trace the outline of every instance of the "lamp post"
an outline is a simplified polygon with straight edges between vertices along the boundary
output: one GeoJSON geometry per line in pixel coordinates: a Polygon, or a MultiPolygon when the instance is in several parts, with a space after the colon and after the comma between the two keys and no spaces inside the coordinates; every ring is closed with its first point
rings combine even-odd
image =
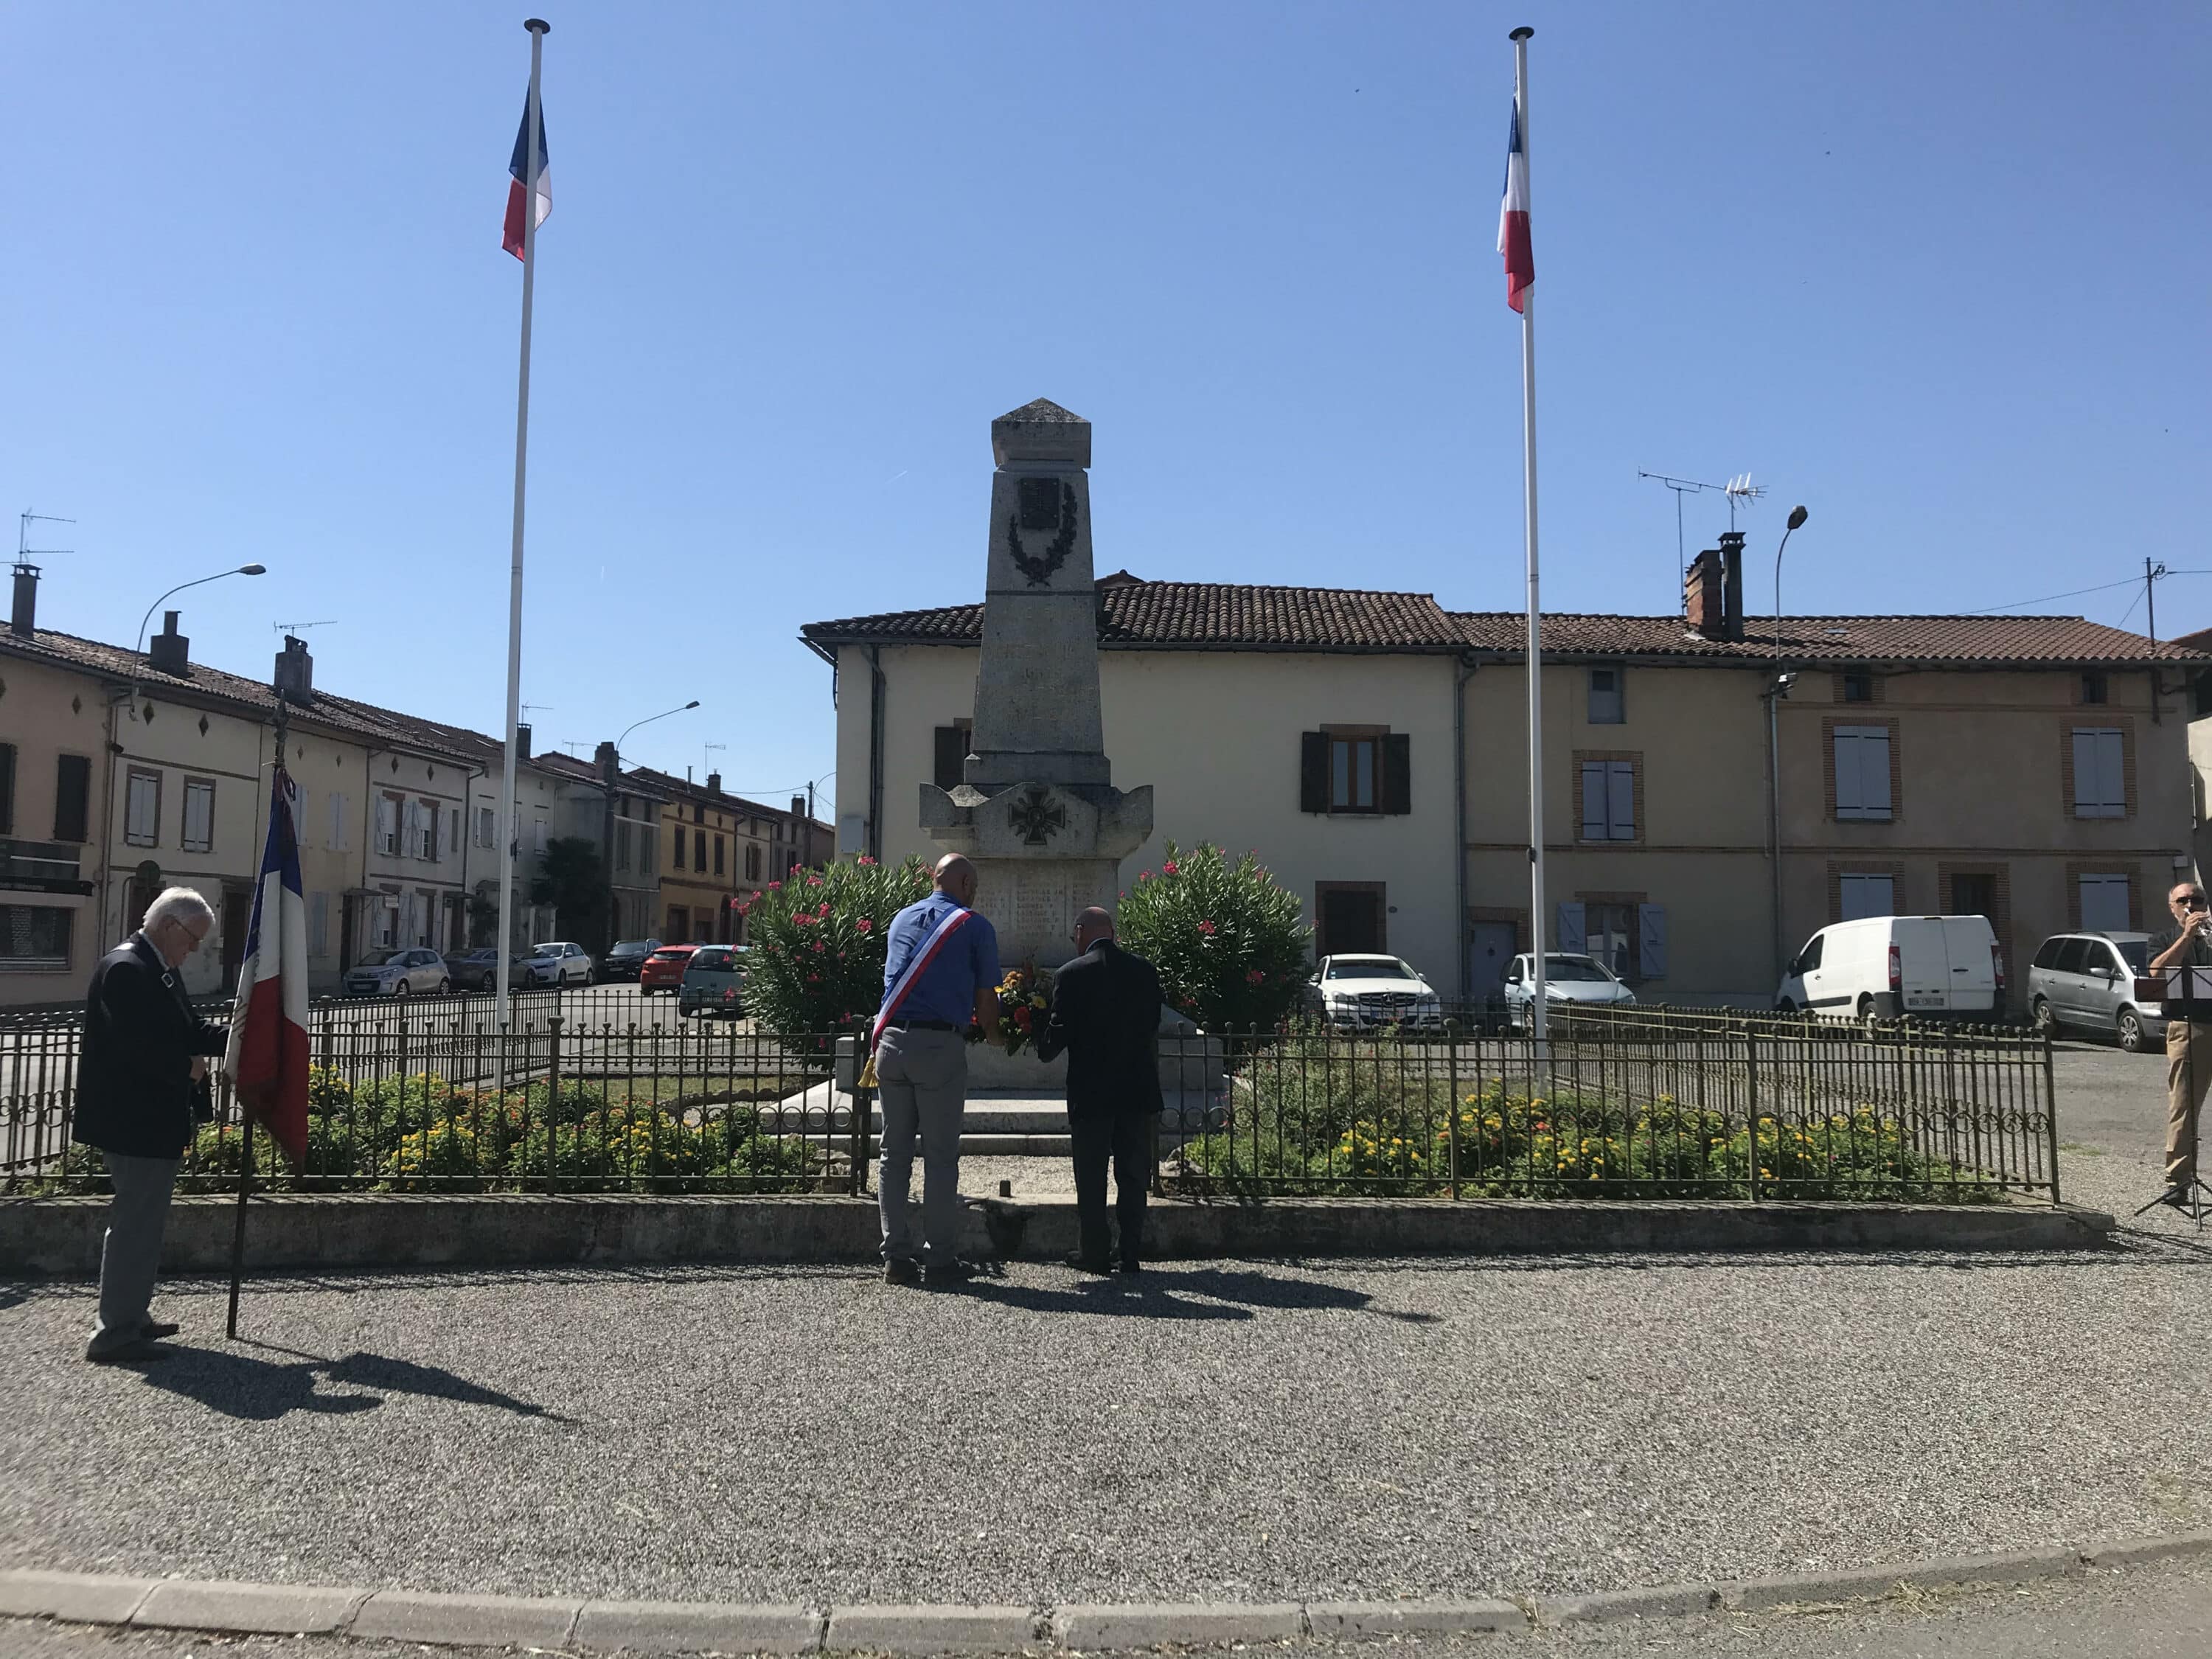
{"type": "MultiPolygon", "coordinates": [[[[1796,677],[1794,672],[1778,672],[1765,695],[1769,706],[1769,836],[1771,887],[1771,968],[1778,986],[1783,974],[1782,898],[1778,805],[1778,702],[1787,696],[1796,677]]],[[[1780,580],[1783,556],[1791,532],[1803,526],[1809,516],[1806,507],[1800,504],[1790,512],[1777,554],[1775,571],[1774,653],[1778,662],[1782,651],[1782,616],[1780,580]]]]}
{"type": "MultiPolygon", "coordinates": [[[[606,747],[602,781],[604,801],[602,843],[605,860],[608,905],[600,950],[602,957],[616,939],[617,918],[615,890],[614,826],[616,794],[619,776],[621,744],[635,731],[643,725],[700,707],[700,701],[695,698],[683,705],[635,721],[606,747]]],[[[657,845],[658,826],[652,830],[657,845]]]]}
{"type": "Polygon", "coordinates": [[[167,599],[188,588],[234,575],[258,576],[265,574],[265,566],[257,562],[251,563],[179,585],[159,597],[149,609],[142,621],[134,653],[143,653],[146,630],[152,615],[167,599]]]}

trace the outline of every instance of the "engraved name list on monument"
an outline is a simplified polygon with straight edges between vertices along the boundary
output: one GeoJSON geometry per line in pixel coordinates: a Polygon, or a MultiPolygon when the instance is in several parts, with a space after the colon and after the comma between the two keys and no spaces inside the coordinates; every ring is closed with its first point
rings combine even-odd
{"type": "Polygon", "coordinates": [[[1009,939],[1029,946],[1064,939],[1072,933],[1076,908],[1073,873],[1066,867],[1046,865],[1032,867],[999,866],[993,869],[994,885],[1003,890],[1003,897],[995,901],[988,895],[982,902],[987,910],[1000,909],[1006,917],[1005,932],[1009,939]]]}

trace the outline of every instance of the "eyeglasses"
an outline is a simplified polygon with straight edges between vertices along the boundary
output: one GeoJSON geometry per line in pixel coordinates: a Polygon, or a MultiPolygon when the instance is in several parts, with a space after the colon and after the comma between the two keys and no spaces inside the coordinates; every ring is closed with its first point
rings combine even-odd
{"type": "Polygon", "coordinates": [[[2183,908],[2192,911],[2205,910],[2212,908],[2212,904],[2209,904],[2205,895],[2202,893],[2194,893],[2183,896],[2176,901],[2183,908]]]}

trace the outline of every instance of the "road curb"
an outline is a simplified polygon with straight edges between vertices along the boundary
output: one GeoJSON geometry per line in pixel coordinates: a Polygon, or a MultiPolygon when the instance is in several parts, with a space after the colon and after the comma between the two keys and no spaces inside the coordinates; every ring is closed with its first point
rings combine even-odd
{"type": "Polygon", "coordinates": [[[628,1654],[877,1652],[906,1655],[1008,1653],[1044,1648],[1085,1651],[1279,1642],[1304,1637],[1345,1641],[1490,1632],[1506,1638],[1539,1627],[1632,1619],[1673,1620],[1722,1608],[1743,1613],[1850,1601],[1880,1601],[1897,1593],[2008,1583],[2212,1554],[2211,1531],[1715,1583],[1599,1591],[1580,1595],[1457,1600],[1067,1604],[1040,1612],[1036,1607],[874,1604],[828,1607],[517,1597],[145,1577],[24,1569],[0,1570],[0,1616],[44,1617],[70,1624],[407,1640],[434,1646],[530,1645],[628,1654]]]}

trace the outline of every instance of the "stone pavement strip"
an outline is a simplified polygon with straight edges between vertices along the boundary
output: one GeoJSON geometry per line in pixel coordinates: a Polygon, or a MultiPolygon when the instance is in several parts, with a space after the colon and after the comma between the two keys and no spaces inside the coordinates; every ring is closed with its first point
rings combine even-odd
{"type": "Polygon", "coordinates": [[[147,1628],[270,1634],[337,1634],[359,1640],[649,1653],[804,1653],[818,1650],[913,1655],[1014,1652],[1051,1645],[1078,1651],[1278,1644],[1310,1637],[1325,1642],[1528,1632],[1573,1625],[1684,1619],[1720,1609],[1747,1613],[2037,1581],[2096,1569],[2107,1572],[2212,1553],[2212,1532],[2045,1550],[1887,1565],[1729,1584],[1661,1587],[1565,1598],[1522,1596],[1470,1601],[1083,1604],[1039,1612],[1018,1606],[875,1605],[828,1608],[471,1595],[175,1579],[148,1580],[30,1570],[0,1571],[0,1615],[147,1628]]]}

